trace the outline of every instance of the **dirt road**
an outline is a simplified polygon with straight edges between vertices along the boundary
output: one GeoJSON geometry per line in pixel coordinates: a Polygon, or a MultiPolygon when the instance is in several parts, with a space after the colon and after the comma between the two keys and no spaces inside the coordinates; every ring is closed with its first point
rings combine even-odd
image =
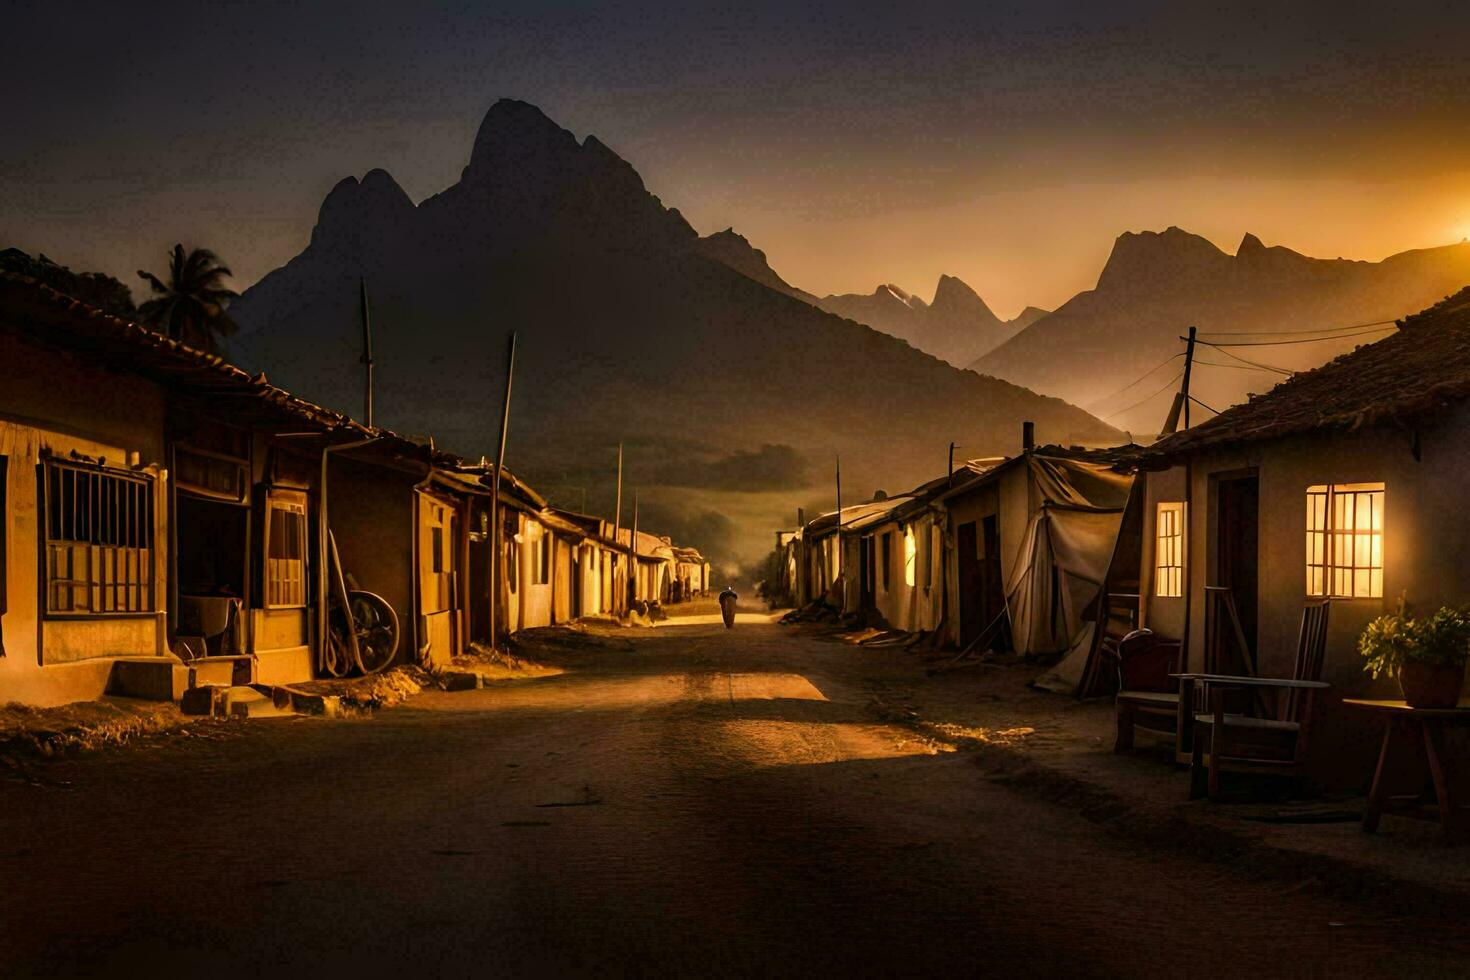
{"type": "Polygon", "coordinates": [[[863,651],[770,626],[744,623],[731,631],[707,624],[556,638],[540,652],[567,673],[481,691],[429,694],[370,719],[233,723],[202,738],[154,738],[44,766],[39,783],[0,782],[0,975],[391,976],[672,973],[1179,976],[1464,975],[1468,963],[1464,934],[1385,920],[1372,909],[1233,875],[1228,868],[1113,839],[1066,809],[1033,800],[982,778],[970,757],[878,720],[866,705],[871,684],[914,670],[903,653],[863,651]]]}

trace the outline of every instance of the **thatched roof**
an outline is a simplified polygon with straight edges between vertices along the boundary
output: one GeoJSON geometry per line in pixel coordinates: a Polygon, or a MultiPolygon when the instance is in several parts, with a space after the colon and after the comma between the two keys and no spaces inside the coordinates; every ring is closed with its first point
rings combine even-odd
{"type": "Polygon", "coordinates": [[[1145,456],[1156,459],[1181,455],[1198,449],[1275,439],[1325,429],[1352,431],[1367,426],[1416,424],[1470,396],[1470,291],[1469,287],[1430,308],[1398,321],[1399,331],[1380,341],[1359,347],[1314,370],[1299,373],[1269,391],[1191,428],[1161,440],[1145,451],[1145,456]]]}

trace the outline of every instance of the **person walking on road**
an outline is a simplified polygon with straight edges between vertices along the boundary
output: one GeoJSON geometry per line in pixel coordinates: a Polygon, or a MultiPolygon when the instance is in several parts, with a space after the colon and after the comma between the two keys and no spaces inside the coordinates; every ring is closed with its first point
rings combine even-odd
{"type": "Polygon", "coordinates": [[[727,586],[720,594],[718,598],[725,627],[728,629],[733,627],[735,619],[738,596],[733,587],[727,586]]]}

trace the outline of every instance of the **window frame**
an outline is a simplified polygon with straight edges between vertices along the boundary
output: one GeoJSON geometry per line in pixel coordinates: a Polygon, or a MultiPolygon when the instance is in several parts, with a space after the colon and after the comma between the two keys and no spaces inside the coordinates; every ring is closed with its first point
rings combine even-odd
{"type": "Polygon", "coordinates": [[[537,564],[535,580],[536,585],[546,585],[550,583],[551,548],[552,541],[550,532],[543,529],[537,543],[537,564]]]}
{"type": "Polygon", "coordinates": [[[1186,562],[1187,528],[1187,507],[1184,501],[1157,501],[1155,511],[1154,538],[1154,597],[1170,599],[1183,597],[1184,573],[1186,562]]]}
{"type": "Polygon", "coordinates": [[[1305,595],[1309,598],[1382,600],[1385,590],[1385,535],[1386,483],[1381,481],[1309,485],[1305,492],[1306,508],[1304,582],[1305,595]],[[1366,529],[1358,527],[1360,498],[1366,498],[1368,525],[1366,529]],[[1358,593],[1356,589],[1361,574],[1366,574],[1368,584],[1366,592],[1358,593]],[[1359,564],[1359,541],[1366,541],[1366,564],[1359,564]],[[1346,564],[1341,562],[1343,542],[1351,542],[1346,549],[1346,564]],[[1352,525],[1344,530],[1336,525],[1350,514],[1351,518],[1340,523],[1352,525]],[[1340,508],[1335,504],[1344,497],[1351,503],[1340,508]],[[1345,573],[1347,590],[1338,589],[1345,573]],[[1314,585],[1314,572],[1320,576],[1320,585],[1314,585]],[[1320,514],[1314,498],[1320,498],[1320,514]]]}
{"type": "Polygon", "coordinates": [[[37,542],[39,566],[38,584],[40,618],[49,621],[150,618],[157,615],[158,584],[155,565],[158,556],[157,479],[154,474],[43,455],[37,466],[39,505],[37,542]],[[59,554],[52,549],[66,549],[68,563],[76,562],[77,549],[86,549],[86,582],[74,578],[65,580],[74,601],[76,588],[85,589],[88,608],[57,608],[58,581],[54,568],[59,554]],[[109,552],[114,563],[119,552],[135,552],[138,580],[107,584],[98,579],[94,563],[99,553],[109,552]],[[136,592],[135,609],[92,609],[106,590],[125,590],[124,594],[136,592]],[[67,495],[62,488],[63,473],[71,476],[70,513],[74,538],[52,535],[61,526],[53,522],[52,505],[56,500],[56,521],[62,521],[61,509],[66,506],[67,495]],[[88,513],[80,516],[75,507],[78,477],[108,482],[104,493],[99,482],[90,492],[88,513]],[[76,535],[77,523],[86,522],[88,539],[99,536],[99,525],[112,534],[128,533],[135,545],[80,539],[76,535]],[[123,516],[102,510],[124,506],[121,487],[132,487],[123,516]]]}
{"type": "Polygon", "coordinates": [[[267,488],[265,494],[262,556],[263,572],[261,607],[265,609],[299,609],[311,604],[311,570],[310,519],[307,493],[303,491],[283,488],[267,488]],[[299,518],[301,555],[299,559],[272,557],[273,534],[277,511],[299,518]],[[275,562],[296,562],[300,567],[299,580],[300,602],[283,602],[273,601],[278,583],[275,574],[275,562]]]}

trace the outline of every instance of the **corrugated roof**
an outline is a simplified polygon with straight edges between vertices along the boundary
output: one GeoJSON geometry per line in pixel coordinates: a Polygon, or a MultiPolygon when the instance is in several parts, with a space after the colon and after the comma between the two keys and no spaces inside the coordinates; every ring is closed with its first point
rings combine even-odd
{"type": "Polygon", "coordinates": [[[1321,429],[1354,430],[1365,426],[1416,422],[1470,396],[1470,291],[1469,287],[1435,305],[1398,322],[1399,331],[1375,343],[1363,345],[1314,370],[1299,373],[1267,392],[1184,431],[1164,438],[1144,452],[1147,458],[1160,459],[1207,447],[1274,439],[1321,429]]]}

